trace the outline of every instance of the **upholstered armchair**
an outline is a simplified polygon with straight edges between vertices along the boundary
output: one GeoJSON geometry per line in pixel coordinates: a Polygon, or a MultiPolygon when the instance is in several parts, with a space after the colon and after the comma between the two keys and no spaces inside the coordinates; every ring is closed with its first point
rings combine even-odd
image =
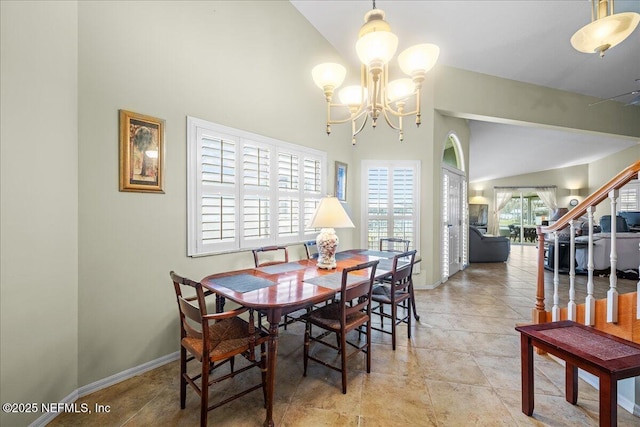
{"type": "Polygon", "coordinates": [[[483,235],[475,226],[469,226],[469,262],[473,263],[490,262],[504,262],[508,259],[510,251],[510,242],[509,238],[501,236],[489,236],[483,235]]]}

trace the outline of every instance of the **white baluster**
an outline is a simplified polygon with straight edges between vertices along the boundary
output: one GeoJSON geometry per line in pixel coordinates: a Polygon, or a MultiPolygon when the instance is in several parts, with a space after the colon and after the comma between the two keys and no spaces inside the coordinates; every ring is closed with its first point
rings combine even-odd
{"type": "Polygon", "coordinates": [[[589,206],[587,209],[589,229],[588,248],[588,259],[587,270],[588,274],[587,283],[587,296],[585,300],[585,325],[591,326],[595,325],[595,309],[594,286],[593,274],[594,268],[593,241],[593,227],[595,206],[589,206]]]}
{"type": "Polygon", "coordinates": [[[570,283],[569,294],[569,302],[567,308],[567,319],[575,321],[576,319],[575,287],[575,242],[575,226],[573,218],[569,223],[570,225],[570,254],[569,259],[574,262],[570,262],[569,279],[570,283]]]}
{"type": "Polygon", "coordinates": [[[607,323],[616,323],[618,320],[618,302],[617,279],[617,233],[616,200],[618,196],[618,190],[613,190],[609,192],[609,196],[611,207],[611,229],[610,266],[611,266],[609,279],[610,283],[610,287],[607,293],[607,323]]]}
{"type": "Polygon", "coordinates": [[[559,240],[557,231],[553,231],[554,243],[554,272],[553,281],[554,289],[553,298],[552,317],[552,321],[560,321],[559,292],[559,240]]]}

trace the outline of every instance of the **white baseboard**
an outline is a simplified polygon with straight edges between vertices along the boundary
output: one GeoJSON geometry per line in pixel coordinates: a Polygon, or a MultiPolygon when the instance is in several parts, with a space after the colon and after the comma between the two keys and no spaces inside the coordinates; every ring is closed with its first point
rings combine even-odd
{"type": "MultiPolygon", "coordinates": [[[[59,403],[73,403],[79,398],[100,390],[136,376],[164,365],[173,361],[179,359],[179,351],[178,351],[121,372],[81,387],[75,390],[60,401],[59,403]]],[[[59,413],[50,412],[42,415],[32,423],[28,427],[36,427],[45,426],[55,418],[59,413]]]]}

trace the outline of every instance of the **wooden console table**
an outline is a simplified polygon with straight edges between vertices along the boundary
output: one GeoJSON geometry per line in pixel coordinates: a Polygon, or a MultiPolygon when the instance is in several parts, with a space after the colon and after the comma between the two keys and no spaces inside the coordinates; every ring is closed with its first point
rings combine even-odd
{"type": "Polygon", "coordinates": [[[623,379],[640,375],[640,345],[571,321],[555,322],[515,327],[521,334],[522,392],[522,412],[531,417],[534,407],[534,390],[533,347],[536,347],[560,358],[566,362],[565,374],[566,400],[575,405],[577,401],[578,391],[578,367],[599,377],[599,426],[615,426],[617,422],[617,381],[623,379]]]}

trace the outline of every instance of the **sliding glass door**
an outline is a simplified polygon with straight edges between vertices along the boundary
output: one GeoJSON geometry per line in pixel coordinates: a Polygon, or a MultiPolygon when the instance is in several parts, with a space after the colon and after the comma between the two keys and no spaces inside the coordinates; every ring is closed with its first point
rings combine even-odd
{"type": "Polygon", "coordinates": [[[535,192],[520,192],[513,192],[511,199],[500,212],[499,220],[500,226],[500,234],[509,237],[512,243],[521,244],[535,244],[537,237],[536,227],[550,218],[550,211],[535,192]]]}

